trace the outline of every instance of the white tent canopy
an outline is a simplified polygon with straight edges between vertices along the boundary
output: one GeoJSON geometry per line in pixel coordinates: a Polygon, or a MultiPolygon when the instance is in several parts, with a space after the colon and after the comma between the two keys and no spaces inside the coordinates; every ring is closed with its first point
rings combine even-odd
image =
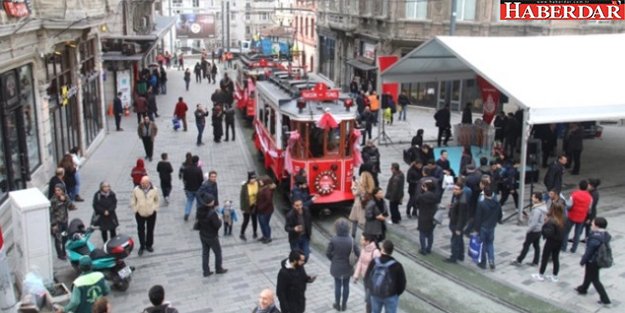
{"type": "Polygon", "coordinates": [[[450,80],[474,78],[478,74],[488,81],[529,113],[527,119],[529,124],[617,119],[625,118],[625,53],[625,34],[524,37],[436,37],[418,47],[381,74],[382,82],[408,82],[450,80]]]}
{"type": "Polygon", "coordinates": [[[547,123],[624,119],[625,112],[625,34],[607,34],[601,35],[526,37],[436,37],[421,45],[380,74],[379,84],[392,82],[405,83],[425,81],[438,81],[474,78],[479,75],[496,87],[524,110],[522,141],[520,181],[519,214],[522,209],[525,196],[525,169],[529,125],[547,123]]]}

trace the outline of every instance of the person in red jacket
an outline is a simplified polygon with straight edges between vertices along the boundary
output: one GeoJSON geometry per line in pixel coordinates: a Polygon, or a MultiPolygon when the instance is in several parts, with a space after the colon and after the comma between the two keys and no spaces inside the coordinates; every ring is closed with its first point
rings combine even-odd
{"type": "Polygon", "coordinates": [[[578,185],[579,189],[575,191],[571,194],[571,206],[568,212],[568,217],[564,234],[563,243],[562,241],[561,251],[566,252],[570,230],[575,227],[573,240],[573,244],[570,251],[571,253],[575,253],[577,248],[584,225],[587,216],[592,203],[592,195],[587,191],[588,187],[588,182],[585,180],[581,180],[578,185]]]}
{"type": "Polygon", "coordinates": [[[187,129],[186,112],[188,111],[188,107],[186,103],[184,102],[182,97],[178,97],[180,98],[176,104],[174,112],[174,116],[182,121],[183,125],[183,129],[186,133],[187,129]]]}
{"type": "Polygon", "coordinates": [[[147,176],[147,172],[144,165],[144,160],[140,158],[136,160],[136,166],[132,168],[130,176],[132,177],[133,182],[134,186],[138,186],[140,184],[142,177],[147,176]]]}

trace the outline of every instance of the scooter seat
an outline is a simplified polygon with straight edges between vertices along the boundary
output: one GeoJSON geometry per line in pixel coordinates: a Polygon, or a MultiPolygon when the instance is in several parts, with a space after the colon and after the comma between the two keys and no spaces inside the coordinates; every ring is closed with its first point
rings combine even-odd
{"type": "Polygon", "coordinates": [[[110,257],[104,250],[100,249],[94,249],[89,255],[92,260],[100,259],[110,257]]]}
{"type": "Polygon", "coordinates": [[[78,248],[74,250],[77,253],[81,255],[90,255],[90,251],[88,245],[85,244],[78,248]]]}

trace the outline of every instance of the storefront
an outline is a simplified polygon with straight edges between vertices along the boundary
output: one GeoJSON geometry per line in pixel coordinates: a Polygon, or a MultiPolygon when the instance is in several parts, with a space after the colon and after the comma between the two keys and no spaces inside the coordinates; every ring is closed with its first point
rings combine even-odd
{"type": "Polygon", "coordinates": [[[79,47],[80,51],[80,66],[83,108],[84,134],[87,148],[93,141],[97,136],[103,127],[102,114],[102,109],[100,95],[100,73],[96,68],[96,59],[97,39],[91,39],[80,43],[79,47]]]}
{"type": "Polygon", "coordinates": [[[45,57],[46,72],[46,78],[49,85],[47,91],[47,95],[49,98],[49,104],[52,140],[51,144],[53,160],[58,163],[64,154],[68,152],[71,148],[79,146],[80,140],[80,119],[78,103],[78,88],[73,74],[75,71],[75,57],[76,49],[66,45],[58,47],[54,53],[50,54],[45,57]]]}
{"type": "Polygon", "coordinates": [[[0,103],[1,107],[0,116],[2,123],[0,130],[0,199],[5,199],[9,191],[26,188],[26,182],[30,180],[31,174],[42,164],[39,144],[37,116],[38,109],[36,105],[34,93],[34,84],[31,64],[27,64],[0,74],[0,103]]]}
{"type": "Polygon", "coordinates": [[[377,75],[378,69],[375,62],[377,55],[376,44],[361,39],[357,39],[355,42],[354,58],[346,60],[347,68],[346,66],[348,72],[345,78],[346,80],[345,85],[348,86],[353,78],[355,78],[361,90],[369,91],[377,88],[377,75]]]}

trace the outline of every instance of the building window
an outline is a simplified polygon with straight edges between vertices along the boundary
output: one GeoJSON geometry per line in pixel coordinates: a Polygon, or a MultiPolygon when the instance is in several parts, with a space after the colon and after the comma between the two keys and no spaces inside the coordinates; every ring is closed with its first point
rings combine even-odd
{"type": "Polygon", "coordinates": [[[95,54],[95,39],[91,39],[80,44],[81,76],[83,88],[82,92],[83,106],[83,119],[85,123],[85,133],[86,145],[89,146],[98,134],[102,128],[100,97],[100,74],[96,71],[95,54]]]}
{"type": "Polygon", "coordinates": [[[198,8],[199,6],[199,0],[193,0],[192,6],[195,8],[198,8]]]}
{"type": "Polygon", "coordinates": [[[310,37],[315,37],[315,32],[314,34],[315,28],[315,20],[316,19],[312,18],[310,24],[310,37]]]}
{"type": "Polygon", "coordinates": [[[30,180],[30,174],[41,165],[41,159],[39,145],[37,117],[37,109],[35,103],[32,69],[30,65],[26,65],[0,74],[0,80],[2,87],[0,91],[0,102],[4,108],[0,112],[1,125],[0,130],[0,198],[4,198],[9,191],[26,188],[26,181],[30,180]]]}
{"type": "Polygon", "coordinates": [[[412,0],[406,2],[406,6],[405,15],[406,19],[423,20],[427,18],[427,12],[428,0],[412,0]]]}
{"type": "Polygon", "coordinates": [[[304,28],[305,36],[308,36],[309,35],[308,28],[308,18],[306,18],[305,21],[304,28]]]}
{"type": "Polygon", "coordinates": [[[460,21],[471,21],[475,20],[476,6],[476,0],[455,0],[457,1],[456,16],[457,20],[460,21]]]}
{"type": "Polygon", "coordinates": [[[320,45],[319,43],[319,73],[324,75],[331,79],[334,79],[335,71],[335,39],[321,36],[319,38],[320,45]]]}
{"type": "Polygon", "coordinates": [[[245,18],[248,22],[250,19],[250,13],[246,13],[245,16],[245,18]]]}

